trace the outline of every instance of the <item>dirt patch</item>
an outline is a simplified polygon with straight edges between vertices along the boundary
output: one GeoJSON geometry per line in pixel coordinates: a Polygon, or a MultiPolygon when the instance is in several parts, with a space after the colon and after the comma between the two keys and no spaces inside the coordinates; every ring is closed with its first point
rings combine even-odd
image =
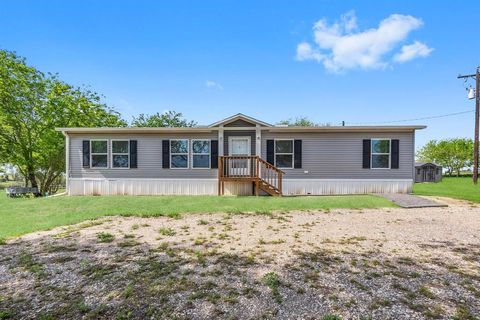
{"type": "Polygon", "coordinates": [[[401,319],[447,318],[472,319],[480,315],[480,208],[464,202],[456,202],[445,208],[363,210],[277,213],[272,215],[236,214],[187,215],[179,219],[163,218],[110,218],[28,235],[0,247],[0,313],[15,318],[182,318],[191,319],[234,318],[321,318],[326,315],[336,315],[346,318],[401,319]]]}

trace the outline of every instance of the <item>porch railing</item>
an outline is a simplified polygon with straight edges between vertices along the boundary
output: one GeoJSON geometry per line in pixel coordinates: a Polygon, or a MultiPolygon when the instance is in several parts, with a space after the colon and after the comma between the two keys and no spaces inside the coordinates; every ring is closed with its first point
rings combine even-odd
{"type": "Polygon", "coordinates": [[[220,156],[218,168],[219,170],[219,181],[236,181],[240,182],[245,181],[253,181],[257,183],[257,188],[268,187],[275,189],[281,194],[282,190],[282,180],[284,172],[261,158],[258,156],[220,156]]]}

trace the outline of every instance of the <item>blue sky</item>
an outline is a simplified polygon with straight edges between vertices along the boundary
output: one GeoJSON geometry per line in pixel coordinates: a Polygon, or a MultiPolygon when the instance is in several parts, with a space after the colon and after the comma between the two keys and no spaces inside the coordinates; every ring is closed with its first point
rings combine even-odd
{"type": "MultiPolygon", "coordinates": [[[[319,123],[364,123],[390,121],[440,115],[474,109],[474,103],[466,98],[465,84],[455,77],[460,73],[472,73],[480,62],[480,43],[474,40],[480,9],[480,1],[230,1],[17,1],[4,2],[0,8],[0,48],[16,51],[41,71],[59,73],[61,78],[74,85],[87,85],[104,95],[107,103],[116,107],[128,121],[135,114],[174,110],[182,112],[186,118],[206,124],[238,112],[244,113],[272,123],[297,116],[307,116],[319,123]],[[299,44],[308,50],[299,51],[299,44]]],[[[408,122],[400,124],[425,124],[430,126],[417,134],[417,148],[429,139],[451,137],[471,137],[473,133],[473,113],[443,118],[408,122]]]]}

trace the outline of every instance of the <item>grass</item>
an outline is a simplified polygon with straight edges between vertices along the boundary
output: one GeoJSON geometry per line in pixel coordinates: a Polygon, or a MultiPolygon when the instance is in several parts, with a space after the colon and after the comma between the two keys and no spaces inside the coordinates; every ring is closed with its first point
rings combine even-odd
{"type": "Polygon", "coordinates": [[[414,193],[419,195],[436,196],[448,197],[476,202],[480,202],[480,185],[475,186],[472,181],[472,177],[444,177],[442,182],[436,183],[421,183],[415,184],[413,189],[414,193]]]}
{"type": "Polygon", "coordinates": [[[113,241],[115,237],[114,235],[106,232],[101,232],[97,234],[97,238],[99,242],[105,243],[109,243],[113,241]]]}
{"type": "Polygon", "coordinates": [[[266,214],[276,211],[309,210],[326,210],[336,208],[364,208],[395,207],[393,203],[383,198],[369,195],[343,196],[297,197],[284,197],[280,198],[266,197],[229,197],[207,196],[111,196],[97,197],[93,196],[75,197],[64,196],[45,198],[22,198],[12,199],[0,194],[0,238],[9,238],[32,232],[49,229],[60,226],[74,224],[91,219],[107,216],[138,216],[147,217],[162,216],[177,217],[182,214],[195,213],[215,213],[219,212],[234,213],[257,213],[266,214]]]}

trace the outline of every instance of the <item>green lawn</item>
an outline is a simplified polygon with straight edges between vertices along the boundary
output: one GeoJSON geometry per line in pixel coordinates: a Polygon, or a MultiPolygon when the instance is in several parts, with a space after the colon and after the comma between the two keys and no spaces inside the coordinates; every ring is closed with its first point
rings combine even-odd
{"type": "Polygon", "coordinates": [[[467,200],[475,202],[480,202],[480,185],[473,185],[471,177],[444,177],[442,182],[438,183],[420,183],[414,185],[414,193],[419,195],[440,196],[448,197],[467,200]]]}
{"type": "Polygon", "coordinates": [[[0,238],[12,237],[39,230],[44,230],[63,225],[78,223],[85,220],[106,216],[118,215],[143,216],[170,216],[174,217],[184,213],[213,213],[217,212],[238,213],[268,213],[274,211],[345,208],[366,208],[391,207],[396,206],[384,198],[368,195],[346,196],[298,197],[285,197],[281,198],[265,197],[228,197],[206,196],[139,196],[71,197],[65,196],[45,198],[27,198],[11,199],[0,193],[0,238]]]}

